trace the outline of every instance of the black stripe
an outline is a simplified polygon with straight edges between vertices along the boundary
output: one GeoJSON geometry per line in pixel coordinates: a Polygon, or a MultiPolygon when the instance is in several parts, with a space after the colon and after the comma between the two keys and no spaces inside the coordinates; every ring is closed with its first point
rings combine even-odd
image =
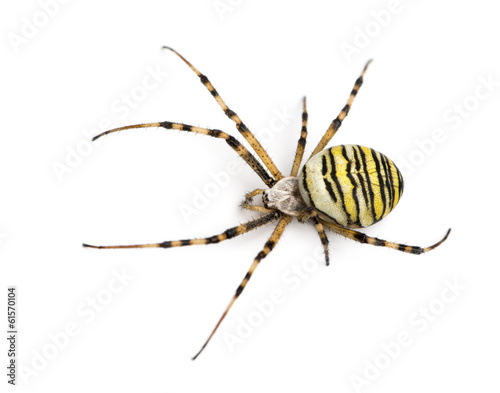
{"type": "Polygon", "coordinates": [[[334,202],[335,203],[337,202],[337,198],[335,194],[333,189],[332,184],[328,179],[326,175],[327,175],[328,171],[327,164],[327,159],[325,155],[323,155],[322,158],[322,168],[323,180],[326,188],[331,198],[334,202]]]}
{"type": "Polygon", "coordinates": [[[209,135],[215,137],[220,138],[222,133],[222,131],[217,129],[211,129],[213,130],[209,130],[209,135]]]}
{"type": "Polygon", "coordinates": [[[302,169],[303,175],[303,187],[307,194],[311,203],[312,207],[315,207],[313,208],[317,209],[314,202],[307,184],[307,176],[306,165],[304,165],[302,169]]]}
{"type": "Polygon", "coordinates": [[[208,82],[209,84],[209,81],[207,77],[205,75],[201,74],[199,76],[201,83],[203,83],[205,86],[208,82]]]}
{"type": "Polygon", "coordinates": [[[395,183],[395,177],[398,174],[394,175],[393,170],[393,168],[396,172],[397,170],[394,165],[390,160],[389,158],[385,157],[386,160],[389,168],[390,179],[391,191],[392,193],[391,210],[394,208],[396,196],[395,183]]]}
{"type": "Polygon", "coordinates": [[[224,111],[226,115],[230,118],[231,118],[236,115],[236,113],[230,109],[228,108],[224,111]]]}
{"type": "Polygon", "coordinates": [[[322,175],[324,176],[326,175],[328,171],[327,160],[325,155],[323,155],[322,158],[322,175]]]}
{"type": "MultiPolygon", "coordinates": [[[[228,239],[237,236],[238,233],[237,228],[238,227],[234,227],[229,229],[224,232],[228,239]]],[[[248,226],[247,227],[248,229],[248,226]]]]}
{"type": "Polygon", "coordinates": [[[346,171],[347,176],[351,183],[353,187],[351,191],[352,192],[352,196],[355,203],[356,213],[356,220],[351,220],[353,224],[360,225],[359,214],[360,211],[358,198],[357,195],[357,187],[356,182],[354,178],[351,173],[352,163],[347,154],[347,150],[345,145],[342,145],[342,154],[344,158],[347,162],[346,171]]]}
{"type": "MultiPolygon", "coordinates": [[[[322,168],[323,180],[328,193],[335,204],[337,201],[337,197],[333,189],[332,184],[327,177],[328,170],[327,163],[327,159],[325,155],[323,155],[322,158],[322,168]]],[[[332,170],[333,172],[333,167],[332,170]]]]}
{"type": "Polygon", "coordinates": [[[377,156],[376,155],[376,151],[372,149],[370,149],[376,166],[376,172],[378,177],[380,193],[382,201],[383,209],[380,218],[376,219],[376,221],[379,221],[384,215],[386,206],[386,202],[385,193],[383,189],[384,188],[382,176],[381,171],[381,166],[377,156]]]}
{"type": "Polygon", "coordinates": [[[367,190],[365,182],[361,173],[361,166],[362,162],[358,151],[361,148],[357,145],[353,145],[352,148],[354,153],[354,157],[356,164],[356,169],[359,186],[360,186],[362,191],[365,207],[367,211],[369,207],[368,204],[368,190],[367,190]]]}
{"type": "Polygon", "coordinates": [[[359,158],[359,154],[356,148],[360,148],[359,147],[358,145],[351,145],[353,152],[353,160],[355,163],[355,168],[356,172],[360,172],[361,167],[361,163],[359,158]]]}
{"type": "Polygon", "coordinates": [[[412,254],[414,254],[418,255],[422,253],[423,253],[423,249],[419,247],[412,246],[411,251],[412,254]]]}
{"type": "Polygon", "coordinates": [[[345,207],[344,196],[340,183],[336,174],[336,171],[334,174],[335,166],[335,160],[331,150],[334,148],[329,148],[331,149],[328,149],[329,154],[331,163],[331,169],[330,176],[334,181],[336,187],[339,193],[340,199],[342,203],[342,208],[346,215],[348,222],[350,221],[349,216],[347,212],[345,207]]]}
{"type": "Polygon", "coordinates": [[[396,184],[397,182],[398,184],[398,203],[401,196],[401,191],[399,187],[400,177],[399,171],[395,164],[391,160],[391,170],[394,170],[395,173],[392,178],[393,182],[394,194],[396,194],[396,188],[395,190],[396,184]]]}
{"type": "Polygon", "coordinates": [[[392,166],[389,159],[385,155],[381,154],[381,155],[386,163],[387,167],[388,177],[388,182],[390,189],[390,199],[391,197],[390,206],[390,210],[392,210],[394,206],[395,199],[395,195],[394,180],[392,172],[392,166]]]}
{"type": "MultiPolygon", "coordinates": [[[[401,173],[398,169],[397,172],[398,172],[399,186],[399,197],[400,199],[403,193],[404,185],[404,181],[401,173]]],[[[396,168],[397,170],[397,167],[396,168]]]]}
{"type": "Polygon", "coordinates": [[[335,203],[337,202],[337,198],[334,192],[331,182],[325,177],[326,178],[323,178],[326,188],[330,196],[333,200],[334,204],[335,203]]]}
{"type": "Polygon", "coordinates": [[[315,218],[315,225],[319,235],[321,242],[323,246],[328,246],[329,244],[328,239],[325,232],[320,230],[320,226],[322,226],[322,225],[317,216],[315,218]]]}
{"type": "Polygon", "coordinates": [[[389,210],[392,210],[394,201],[394,188],[392,182],[392,175],[390,170],[390,166],[386,156],[380,153],[380,155],[383,167],[386,174],[386,182],[385,182],[388,193],[389,198],[388,205],[389,210]]]}
{"type": "Polygon", "coordinates": [[[164,121],[165,122],[160,122],[160,126],[167,129],[172,129],[173,124],[172,122],[164,121]]]}
{"type": "Polygon", "coordinates": [[[375,198],[371,183],[370,175],[369,175],[367,167],[367,161],[366,156],[363,150],[360,146],[358,146],[360,151],[361,159],[361,161],[363,165],[363,171],[366,177],[367,186],[369,195],[370,195],[370,208],[372,216],[372,223],[376,222],[377,221],[376,217],[375,206],[374,207],[375,202],[375,198]]]}
{"type": "Polygon", "coordinates": [[[229,137],[226,141],[228,145],[235,149],[236,148],[240,146],[241,144],[237,139],[230,135],[229,136],[229,137]]]}
{"type": "MultiPolygon", "coordinates": [[[[207,244],[213,244],[221,242],[221,241],[217,235],[215,235],[211,237],[205,239],[207,242],[207,244]]],[[[229,237],[227,236],[226,238],[228,239],[229,237]]]]}
{"type": "Polygon", "coordinates": [[[366,234],[365,234],[361,232],[354,232],[354,239],[361,243],[367,243],[367,238],[366,234]]]}
{"type": "Polygon", "coordinates": [[[266,241],[265,247],[267,247],[271,250],[270,251],[274,248],[276,243],[274,242],[276,241],[270,240],[267,243],[266,241]]]}

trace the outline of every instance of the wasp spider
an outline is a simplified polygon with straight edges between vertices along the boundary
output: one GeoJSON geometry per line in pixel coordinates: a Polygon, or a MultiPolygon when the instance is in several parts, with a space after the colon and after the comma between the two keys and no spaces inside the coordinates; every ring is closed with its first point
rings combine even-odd
{"type": "Polygon", "coordinates": [[[419,254],[432,250],[445,241],[451,230],[437,243],[429,247],[407,246],[368,236],[354,229],[370,226],[388,215],[400,200],[403,190],[403,178],[394,163],[385,155],[370,148],[357,145],[342,145],[324,149],[343,123],[362,84],[365,72],[370,62],[366,64],[360,76],[356,81],[345,106],[333,121],[305,164],[300,168],[306,142],[308,117],[305,97],[303,101],[302,128],[290,175],[284,176],[259,142],[235,112],[228,107],[206,76],[202,74],[188,61],[172,48],[164,47],[179,56],[196,74],[228,117],[235,123],[238,130],[250,145],[261,161],[234,137],[218,129],[209,129],[168,121],[126,126],[110,130],[95,136],[93,140],[108,134],[127,129],[158,127],[201,134],[223,140],[250,166],[266,185],[266,189],[256,189],[246,195],[242,207],[263,214],[258,218],[226,230],[220,234],[206,238],[168,241],[150,244],[110,246],[96,246],[84,244],[85,247],[104,249],[119,248],[166,248],[218,243],[238,236],[273,222],[278,222],[271,236],[257,255],[217,324],[193,360],[202,352],[237,299],[242,293],[260,262],[274,249],[288,224],[296,217],[300,222],[311,222],[318,233],[324,249],[326,264],[329,265],[328,239],[325,233],[326,229],[358,242],[390,248],[408,253],[419,254]],[[262,195],[262,205],[252,204],[252,197],[262,195]]]}

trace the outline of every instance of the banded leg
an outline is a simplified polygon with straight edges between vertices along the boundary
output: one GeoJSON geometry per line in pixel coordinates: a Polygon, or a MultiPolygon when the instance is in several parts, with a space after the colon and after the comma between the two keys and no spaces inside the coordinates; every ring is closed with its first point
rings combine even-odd
{"type": "Polygon", "coordinates": [[[270,209],[266,208],[263,206],[255,205],[251,205],[250,202],[252,202],[254,196],[263,194],[265,190],[261,189],[255,189],[255,190],[245,195],[245,198],[241,205],[242,207],[246,209],[263,213],[269,214],[275,211],[275,210],[270,209]]]}
{"type": "Polygon", "coordinates": [[[208,338],[199,351],[192,359],[193,361],[198,357],[208,344],[234,303],[241,294],[246,286],[256,268],[262,259],[264,259],[273,249],[279,240],[285,229],[292,219],[292,216],[284,216],[278,223],[269,239],[266,243],[262,251],[257,255],[240,285],[238,287],[235,294],[208,338]]]}
{"type": "Polygon", "coordinates": [[[253,211],[257,211],[257,212],[269,214],[275,211],[267,208],[263,206],[257,205],[252,205],[248,202],[245,200],[244,200],[241,205],[244,208],[253,211]]]}
{"type": "Polygon", "coordinates": [[[324,230],[324,226],[319,217],[317,212],[313,211],[311,214],[311,217],[314,222],[314,224],[319,235],[322,245],[324,249],[325,258],[326,266],[329,266],[330,262],[329,255],[329,242],[326,234],[324,230]]]}
{"type": "Polygon", "coordinates": [[[363,82],[363,78],[366,70],[371,61],[370,59],[366,64],[359,78],[357,79],[349,97],[346,104],[337,117],[331,124],[324,135],[311,155],[311,157],[323,150],[335,134],[342,124],[342,122],[349,112],[355,97],[357,94],[363,82]]]}
{"type": "Polygon", "coordinates": [[[241,120],[237,114],[228,107],[206,76],[200,73],[194,66],[175,50],[167,46],[163,46],[163,49],[167,49],[173,52],[183,60],[196,74],[200,79],[201,83],[205,86],[217,102],[227,116],[233,121],[234,121],[238,130],[250,144],[258,156],[259,156],[276,180],[280,180],[283,176],[274,163],[268,154],[253,134],[241,120]]]}
{"type": "Polygon", "coordinates": [[[257,159],[249,152],[247,148],[243,145],[234,137],[220,130],[214,129],[209,129],[187,125],[181,123],[165,122],[159,122],[125,126],[106,131],[94,137],[91,141],[94,141],[103,136],[112,133],[128,129],[158,127],[196,133],[210,136],[216,138],[220,138],[226,141],[226,142],[254,171],[264,182],[267,186],[272,187],[275,181],[257,159]]]}
{"type": "Polygon", "coordinates": [[[186,246],[197,245],[213,244],[221,242],[225,240],[230,239],[248,232],[252,230],[270,223],[280,217],[282,214],[276,211],[269,214],[227,230],[218,235],[204,238],[171,241],[167,241],[159,243],[142,244],[134,245],[102,246],[96,246],[87,244],[83,244],[84,247],[102,249],[147,248],[169,248],[186,246]]]}
{"type": "Polygon", "coordinates": [[[257,195],[259,195],[263,194],[265,190],[263,189],[256,189],[251,192],[250,192],[245,195],[245,200],[250,201],[257,195]]]}
{"type": "Polygon", "coordinates": [[[450,228],[444,237],[439,241],[433,245],[424,248],[417,246],[408,246],[403,244],[395,243],[373,237],[370,237],[361,232],[339,226],[335,224],[329,223],[322,220],[323,225],[335,232],[343,236],[361,243],[390,248],[400,251],[413,254],[421,254],[433,250],[444,242],[448,237],[451,230],[450,228]]]}
{"type": "Polygon", "coordinates": [[[308,115],[306,105],[306,98],[304,96],[303,101],[302,125],[300,138],[299,138],[295,156],[292,167],[291,176],[295,177],[298,173],[303,156],[305,148],[307,136],[307,125],[308,115]]]}

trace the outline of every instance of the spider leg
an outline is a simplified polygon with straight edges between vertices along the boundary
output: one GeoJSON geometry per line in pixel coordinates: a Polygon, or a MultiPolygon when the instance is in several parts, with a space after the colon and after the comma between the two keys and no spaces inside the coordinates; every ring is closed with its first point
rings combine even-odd
{"type": "Polygon", "coordinates": [[[264,193],[266,191],[263,189],[256,189],[251,192],[246,194],[245,196],[245,200],[247,201],[251,201],[256,195],[260,195],[264,193]]]}
{"type": "Polygon", "coordinates": [[[101,246],[96,246],[87,244],[83,244],[84,247],[103,249],[144,248],[167,248],[197,245],[213,244],[221,242],[225,240],[230,239],[248,232],[252,230],[270,223],[278,219],[281,215],[279,212],[275,211],[270,214],[263,216],[251,221],[229,229],[220,234],[205,238],[171,241],[167,241],[160,243],[143,244],[133,245],[101,246]]]}
{"type": "Polygon", "coordinates": [[[291,176],[297,176],[303,156],[305,148],[308,131],[307,133],[307,125],[308,115],[306,105],[306,98],[304,96],[303,101],[302,125],[300,138],[299,138],[295,156],[292,167],[291,176]]]}
{"type": "Polygon", "coordinates": [[[363,78],[366,70],[371,61],[370,59],[366,64],[359,78],[357,79],[348,99],[346,104],[337,117],[331,124],[324,135],[311,155],[311,157],[323,150],[331,139],[335,134],[342,124],[342,122],[349,112],[350,109],[355,97],[357,94],[363,82],[363,78]]]}
{"type": "Polygon", "coordinates": [[[166,122],[159,122],[125,126],[106,131],[94,137],[92,141],[108,134],[128,129],[156,127],[161,127],[167,129],[172,129],[206,135],[216,138],[220,138],[226,141],[226,142],[254,171],[264,182],[267,186],[271,187],[276,182],[268,173],[259,161],[249,152],[247,148],[243,145],[234,137],[220,130],[214,129],[209,129],[178,123],[166,122]]]}
{"type": "Polygon", "coordinates": [[[256,205],[251,205],[250,202],[252,202],[254,196],[258,195],[263,194],[265,190],[261,189],[255,189],[255,190],[245,195],[245,198],[241,204],[242,207],[246,209],[263,213],[267,213],[268,214],[273,212],[276,210],[265,208],[267,207],[256,205]]]}
{"type": "Polygon", "coordinates": [[[391,242],[373,237],[367,236],[366,234],[331,223],[321,220],[324,226],[340,235],[358,242],[378,246],[391,248],[403,252],[415,254],[421,254],[433,250],[444,242],[448,237],[451,230],[450,228],[443,238],[436,243],[428,247],[410,246],[391,242]]]}
{"type": "Polygon", "coordinates": [[[266,243],[262,251],[257,255],[249,269],[243,280],[236,290],[235,294],[208,338],[196,355],[191,360],[195,360],[205,348],[217,330],[219,326],[224,319],[236,300],[240,296],[247,284],[256,268],[262,259],[264,259],[273,249],[279,240],[285,229],[292,219],[292,216],[284,216],[278,223],[269,239],[266,243]]]}
{"type": "Polygon", "coordinates": [[[329,266],[329,260],[330,262],[329,253],[329,242],[326,234],[324,230],[324,226],[322,222],[320,220],[318,214],[314,210],[311,214],[311,218],[313,219],[314,223],[315,226],[320,238],[322,245],[324,249],[325,258],[326,266],[329,266]]]}
{"type": "Polygon", "coordinates": [[[269,214],[275,211],[264,207],[265,206],[254,205],[250,205],[247,201],[243,201],[241,205],[243,208],[254,211],[258,211],[257,212],[269,214]]]}
{"type": "Polygon", "coordinates": [[[167,46],[163,46],[163,49],[167,49],[173,52],[183,60],[196,74],[200,79],[201,83],[205,86],[225,113],[227,117],[234,121],[238,130],[250,144],[254,150],[264,163],[276,180],[280,180],[283,176],[274,163],[268,154],[253,134],[241,120],[237,114],[228,107],[206,76],[200,73],[194,66],[175,50],[167,46]]]}

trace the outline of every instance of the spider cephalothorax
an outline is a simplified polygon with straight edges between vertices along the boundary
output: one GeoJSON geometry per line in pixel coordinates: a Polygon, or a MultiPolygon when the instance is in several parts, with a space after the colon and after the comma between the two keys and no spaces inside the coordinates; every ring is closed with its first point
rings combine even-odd
{"type": "Polygon", "coordinates": [[[262,200],[265,208],[277,210],[285,214],[296,217],[303,220],[309,217],[312,209],[306,204],[300,193],[299,181],[298,177],[289,176],[280,180],[271,188],[263,192],[262,200]]]}
{"type": "Polygon", "coordinates": [[[372,149],[356,145],[342,145],[325,149],[328,143],[340,127],[348,113],[361,85],[369,62],[365,66],[360,76],[356,81],[345,106],[333,121],[305,164],[300,170],[307,137],[307,120],[306,99],[303,100],[302,128],[290,174],[287,178],[280,172],[270,157],[252,133],[235,112],[229,109],[209,80],[181,55],[171,48],[163,47],[175,53],[194,71],[228,117],[234,121],[238,130],[259,157],[260,161],[234,137],[220,130],[197,127],[168,121],[126,126],[104,132],[96,136],[93,140],[108,134],[127,129],[158,127],[196,133],[224,140],[254,171],[269,189],[256,189],[245,196],[242,207],[264,214],[255,219],[206,238],[169,241],[158,243],[118,246],[94,246],[83,244],[87,247],[106,249],[113,248],[140,248],[151,247],[166,248],[217,243],[240,235],[275,221],[279,221],[263,249],[257,255],[222,316],[193,360],[203,351],[236,300],[243,291],[259,263],[272,251],[289,223],[295,218],[302,222],[312,222],[318,233],[325,252],[326,265],[329,265],[328,239],[325,233],[326,229],[361,243],[391,248],[408,253],[419,254],[432,250],[446,240],[450,231],[437,243],[428,247],[407,246],[368,236],[353,229],[372,225],[386,216],[398,203],[403,191],[403,179],[395,164],[386,156],[372,149]],[[262,205],[250,204],[256,195],[262,195],[262,205]]]}

